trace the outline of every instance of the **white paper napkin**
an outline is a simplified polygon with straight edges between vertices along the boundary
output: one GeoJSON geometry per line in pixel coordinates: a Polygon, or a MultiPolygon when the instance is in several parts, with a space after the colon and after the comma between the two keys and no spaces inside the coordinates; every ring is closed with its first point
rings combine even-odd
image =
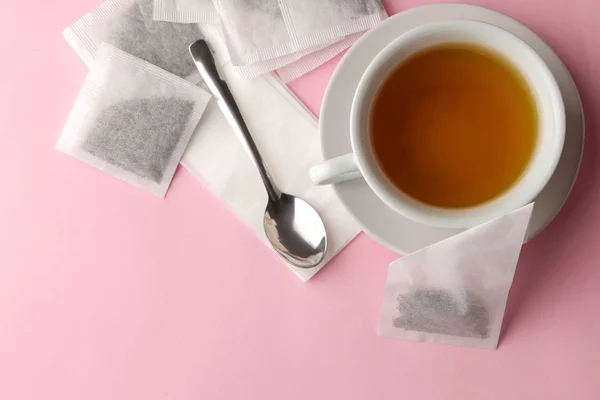
{"type": "MultiPolygon", "coordinates": [[[[248,82],[239,75],[231,64],[227,63],[221,69],[221,78],[225,80],[230,88],[258,147],[275,181],[282,191],[299,196],[314,206],[323,218],[328,235],[329,249],[326,261],[319,267],[311,269],[301,269],[288,265],[301,280],[306,282],[313,276],[360,232],[359,226],[344,208],[331,188],[326,186],[316,187],[311,184],[308,171],[311,166],[321,162],[317,120],[281,82],[272,73],[248,82]]],[[[249,226],[264,243],[268,244],[263,228],[263,218],[267,196],[258,173],[214,101],[211,101],[183,157],[182,164],[198,178],[207,185],[212,192],[229,206],[241,220],[249,226]]]]}
{"type": "Polygon", "coordinates": [[[391,264],[389,269],[379,327],[379,335],[388,337],[482,348],[493,349],[497,347],[508,295],[533,208],[533,203],[411,254],[391,264]]]}

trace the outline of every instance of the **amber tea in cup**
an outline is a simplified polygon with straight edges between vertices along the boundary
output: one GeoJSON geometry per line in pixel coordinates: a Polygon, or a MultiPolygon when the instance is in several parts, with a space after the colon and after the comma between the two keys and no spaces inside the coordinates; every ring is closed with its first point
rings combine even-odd
{"type": "Polygon", "coordinates": [[[396,188],[413,198],[429,205],[444,208],[467,208],[487,202],[507,191],[522,175],[533,155],[538,131],[538,114],[535,100],[529,86],[519,71],[509,62],[491,50],[468,44],[445,44],[423,50],[403,62],[391,72],[379,89],[371,110],[371,145],[381,170],[396,188]]]}

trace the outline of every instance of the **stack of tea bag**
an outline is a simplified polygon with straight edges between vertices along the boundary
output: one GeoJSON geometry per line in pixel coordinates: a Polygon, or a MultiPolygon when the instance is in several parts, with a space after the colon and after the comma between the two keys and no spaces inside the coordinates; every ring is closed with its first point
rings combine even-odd
{"type": "Polygon", "coordinates": [[[202,34],[196,26],[152,22],[153,4],[150,0],[143,1],[113,0],[102,4],[65,31],[64,36],[88,66],[90,70],[57,144],[57,148],[128,183],[144,188],[161,197],[165,195],[181,158],[211,96],[195,84],[201,80],[194,64],[185,53],[186,43],[196,40],[202,34]]]}
{"type": "Polygon", "coordinates": [[[327,0],[155,0],[154,16],[155,20],[183,23],[199,23],[204,26],[211,23],[218,23],[226,43],[232,64],[244,78],[249,79],[276,70],[283,81],[288,82],[314,69],[349,47],[360,37],[361,33],[373,27],[387,16],[380,0],[353,0],[347,1],[327,0]]]}
{"type": "MultiPolygon", "coordinates": [[[[328,232],[330,246],[327,262],[361,231],[329,187],[312,187],[308,178],[308,166],[320,160],[317,121],[271,71],[275,69],[288,81],[316,67],[351,45],[361,33],[386,16],[378,0],[365,0],[343,3],[318,0],[303,2],[286,1],[262,2],[218,0],[107,0],[64,31],[64,37],[91,70],[83,86],[56,146],[60,150],[133,185],[143,188],[161,197],[165,196],[179,162],[184,158],[184,165],[218,197],[266,243],[260,219],[264,206],[264,189],[256,171],[215,104],[209,104],[211,96],[205,90],[188,50],[190,43],[203,38],[209,42],[222,74],[235,96],[265,159],[282,189],[307,199],[321,214],[328,232]],[[257,23],[273,17],[275,22],[263,26],[257,23]],[[244,35],[257,40],[243,41],[244,35]],[[313,13],[326,13],[315,19],[313,13]]],[[[288,265],[301,280],[308,281],[325,263],[319,268],[304,270],[288,265]]]]}
{"type": "Polygon", "coordinates": [[[387,15],[379,0],[355,0],[351,2],[290,0],[107,0],[64,31],[65,38],[91,70],[58,144],[57,148],[134,185],[145,188],[160,196],[165,195],[179,161],[210,97],[202,88],[194,86],[202,80],[188,52],[188,45],[203,37],[211,43],[220,67],[230,61],[235,71],[245,79],[251,79],[277,69],[284,80],[291,80],[318,66],[351,45],[363,31],[373,26],[387,15]]]}

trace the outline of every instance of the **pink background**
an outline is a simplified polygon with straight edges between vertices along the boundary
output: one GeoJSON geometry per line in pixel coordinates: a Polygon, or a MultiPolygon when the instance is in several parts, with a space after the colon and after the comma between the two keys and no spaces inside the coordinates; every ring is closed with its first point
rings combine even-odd
{"type": "MultiPolygon", "coordinates": [[[[397,256],[362,234],[309,284],[303,284],[188,172],[180,168],[165,201],[112,178],[52,149],[86,74],[86,68],[61,37],[61,30],[96,5],[99,0],[3,0],[0,32],[0,162],[2,195],[0,204],[0,399],[104,400],[137,399],[474,399],[594,399],[600,398],[600,181],[598,163],[600,116],[600,4],[595,0],[481,0],[474,3],[498,9],[528,24],[554,47],[571,71],[581,91],[587,114],[586,150],[580,177],[566,207],[542,235],[525,247],[510,297],[500,349],[494,352],[378,338],[376,332],[387,266],[397,256]]],[[[314,112],[318,112],[326,84],[338,59],[290,85],[314,112]]],[[[429,2],[421,0],[386,1],[390,14],[429,2]]]]}

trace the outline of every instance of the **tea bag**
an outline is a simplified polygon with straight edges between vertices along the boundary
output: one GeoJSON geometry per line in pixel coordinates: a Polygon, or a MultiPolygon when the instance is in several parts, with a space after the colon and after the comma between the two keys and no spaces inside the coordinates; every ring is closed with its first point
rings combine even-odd
{"type": "Polygon", "coordinates": [[[491,349],[497,349],[500,332],[508,295],[533,208],[533,203],[517,210],[404,257],[390,265],[379,326],[379,335],[388,337],[491,349]]]}
{"type": "Polygon", "coordinates": [[[379,0],[353,0],[349,1],[329,0],[213,0],[221,18],[222,25],[233,65],[240,66],[253,64],[262,61],[272,59],[316,47],[332,41],[337,41],[348,35],[370,29],[387,16],[379,0]]]}
{"type": "Polygon", "coordinates": [[[65,38],[87,65],[91,65],[101,43],[106,42],[124,51],[174,74],[196,83],[202,80],[188,52],[189,45],[203,36],[197,24],[177,24],[153,20],[154,6],[153,0],[108,0],[63,32],[65,38]]]}
{"type": "Polygon", "coordinates": [[[72,110],[62,134],[57,143],[56,148],[77,158],[126,182],[145,189],[161,197],[165,195],[180,160],[191,136],[211,96],[205,91],[189,82],[107,44],[101,44],[96,59],[72,110]]]}
{"type": "Polygon", "coordinates": [[[211,0],[155,0],[154,19],[158,21],[163,21],[179,23],[210,23],[217,24],[219,21],[219,17],[211,0]]]}

